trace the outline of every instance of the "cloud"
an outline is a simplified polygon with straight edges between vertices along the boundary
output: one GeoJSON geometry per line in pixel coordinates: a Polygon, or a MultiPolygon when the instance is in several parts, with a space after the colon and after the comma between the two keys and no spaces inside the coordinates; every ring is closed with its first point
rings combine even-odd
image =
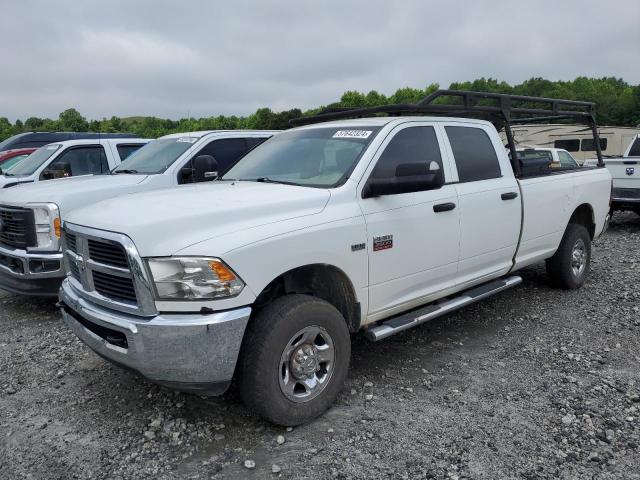
{"type": "Polygon", "coordinates": [[[503,0],[455,0],[446,2],[365,0],[309,2],[291,0],[215,2],[202,0],[186,2],[113,0],[107,3],[93,0],[48,2],[25,0],[3,4],[0,20],[0,39],[3,49],[0,77],[0,116],[25,119],[30,116],[54,117],[67,107],[74,107],[90,118],[136,115],[153,115],[173,118],[227,114],[247,114],[264,105],[278,110],[296,107],[308,108],[336,101],[344,90],[376,90],[389,94],[404,86],[421,87],[436,82],[446,87],[452,81],[463,81],[485,76],[517,83],[534,76],[568,80],[580,75],[621,77],[634,84],[640,82],[640,3],[636,0],[622,0],[606,4],[593,0],[518,2],[503,0]]]}

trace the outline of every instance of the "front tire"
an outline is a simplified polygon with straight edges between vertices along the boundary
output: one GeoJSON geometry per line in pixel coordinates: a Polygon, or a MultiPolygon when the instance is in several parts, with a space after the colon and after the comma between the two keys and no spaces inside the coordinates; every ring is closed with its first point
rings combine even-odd
{"type": "Polygon", "coordinates": [[[332,405],[342,388],[348,371],[351,346],[349,332],[345,320],[338,310],[326,301],[307,295],[288,295],[278,298],[264,308],[250,323],[242,346],[239,388],[243,400],[248,407],[275,424],[286,426],[295,426],[309,421],[323,413],[332,405]]]}
{"type": "Polygon", "coordinates": [[[581,287],[584,283],[589,271],[591,255],[591,238],[589,233],[583,225],[570,223],[567,227],[558,249],[554,255],[546,261],[546,271],[552,285],[559,288],[568,289],[576,289],[581,287]]]}

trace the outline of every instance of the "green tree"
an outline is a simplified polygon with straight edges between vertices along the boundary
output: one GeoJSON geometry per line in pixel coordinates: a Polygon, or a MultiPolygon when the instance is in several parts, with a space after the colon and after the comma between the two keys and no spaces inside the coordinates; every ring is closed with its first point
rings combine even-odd
{"type": "MultiPolygon", "coordinates": [[[[200,118],[186,118],[175,120],[152,117],[136,117],[122,118],[114,116],[88,122],[76,109],[70,108],[61,113],[57,119],[30,117],[23,123],[19,120],[12,124],[7,118],[0,118],[0,140],[23,131],[60,131],[130,132],[148,138],[155,138],[162,135],[185,131],[247,128],[264,129],[287,129],[291,119],[304,115],[312,115],[331,107],[349,108],[368,107],[393,103],[415,103],[440,88],[438,84],[432,83],[423,88],[401,87],[389,96],[374,90],[364,93],[353,90],[344,92],[338,101],[326,106],[322,106],[302,112],[298,109],[276,112],[264,107],[245,117],[220,115],[200,118]]],[[[597,121],[603,125],[640,126],[640,85],[630,85],[622,79],[613,77],[596,78],[578,77],[570,81],[551,81],[537,76],[518,84],[512,85],[494,78],[481,78],[471,81],[450,83],[449,89],[467,90],[593,101],[597,103],[597,121]]],[[[450,102],[450,99],[443,99],[438,102],[450,102]]]]}
{"type": "Polygon", "coordinates": [[[59,114],[59,122],[60,128],[64,131],[69,131],[84,132],[88,131],[89,125],[86,119],[74,108],[70,108],[59,114]]]}
{"type": "Polygon", "coordinates": [[[34,131],[38,130],[42,128],[45,120],[37,117],[29,117],[25,122],[24,126],[26,130],[30,131],[34,131]]]}

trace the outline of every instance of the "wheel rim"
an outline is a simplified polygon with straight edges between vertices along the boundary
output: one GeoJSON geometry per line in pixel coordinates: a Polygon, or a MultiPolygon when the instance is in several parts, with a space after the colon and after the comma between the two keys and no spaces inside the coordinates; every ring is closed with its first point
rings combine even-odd
{"type": "Polygon", "coordinates": [[[288,342],[281,356],[279,372],[279,384],[284,395],[290,400],[296,402],[306,402],[316,397],[326,388],[332,375],[335,359],[335,352],[333,340],[324,328],[317,326],[308,326],[296,333],[288,342]]]}
{"type": "Polygon", "coordinates": [[[585,243],[582,239],[578,239],[574,245],[571,255],[571,268],[573,273],[576,277],[581,275],[584,271],[586,267],[587,261],[587,251],[585,243]]]}

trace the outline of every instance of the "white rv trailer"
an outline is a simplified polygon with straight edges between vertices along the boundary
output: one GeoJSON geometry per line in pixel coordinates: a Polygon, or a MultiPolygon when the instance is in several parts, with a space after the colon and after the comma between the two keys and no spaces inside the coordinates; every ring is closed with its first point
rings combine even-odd
{"type": "MultiPolygon", "coordinates": [[[[558,148],[569,151],[576,160],[581,163],[586,159],[595,158],[595,147],[591,128],[585,125],[569,124],[525,124],[512,126],[516,145],[534,145],[542,147],[558,148]]],[[[602,153],[605,156],[621,156],[640,132],[640,127],[598,126],[602,153]]],[[[503,130],[500,135],[506,144],[506,138],[503,130]]]]}

